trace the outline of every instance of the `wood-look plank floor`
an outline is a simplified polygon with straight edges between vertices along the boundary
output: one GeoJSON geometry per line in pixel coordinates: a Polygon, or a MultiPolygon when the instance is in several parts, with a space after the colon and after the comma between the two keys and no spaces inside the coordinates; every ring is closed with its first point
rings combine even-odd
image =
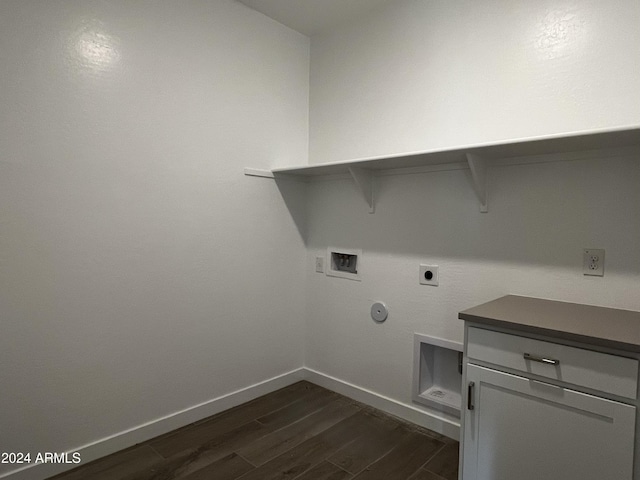
{"type": "Polygon", "coordinates": [[[362,480],[457,480],[458,443],[436,433],[405,422],[308,382],[300,382],[131,448],[98,460],[52,478],[58,480],[362,480]]]}

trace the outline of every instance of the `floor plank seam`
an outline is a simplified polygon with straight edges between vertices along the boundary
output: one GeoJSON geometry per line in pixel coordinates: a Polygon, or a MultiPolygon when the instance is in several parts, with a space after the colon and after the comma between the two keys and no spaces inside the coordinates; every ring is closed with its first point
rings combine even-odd
{"type": "MultiPolygon", "coordinates": [[[[365,471],[372,465],[382,457],[378,457],[377,459],[373,461],[368,464],[363,468],[357,472],[353,473],[336,464],[328,459],[328,457],[326,461],[339,468],[349,474],[355,477],[365,471]]],[[[355,442],[359,440],[357,439],[351,442],[350,442],[339,449],[335,452],[333,453],[335,454],[339,453],[341,450],[345,449],[355,442]]],[[[395,448],[394,446],[392,449],[395,448]]]]}
{"type": "Polygon", "coordinates": [[[436,474],[430,470],[426,468],[426,465],[444,450],[447,446],[447,444],[445,443],[424,462],[421,466],[417,471],[421,469],[426,471],[439,477],[440,476],[436,474]]]}
{"type": "Polygon", "coordinates": [[[161,460],[166,460],[166,458],[159,452],[149,443],[144,445],[147,446],[155,453],[159,456],[161,460]]]}
{"type": "Polygon", "coordinates": [[[331,461],[330,459],[326,459],[325,461],[330,464],[336,467],[342,471],[350,475],[355,475],[344,468],[331,461]]]}
{"type": "MultiPolygon", "coordinates": [[[[352,414],[332,424],[325,425],[323,429],[317,431],[311,435],[305,435],[300,438],[298,442],[291,444],[284,452],[257,464],[250,462],[249,463],[258,467],[289,451],[297,446],[314,437],[321,434],[335,425],[357,413],[357,411],[352,414]]],[[[274,430],[270,431],[261,437],[252,441],[249,445],[258,442],[269,435],[275,434],[301,422],[311,415],[307,415],[307,416],[274,430]]],[[[315,412],[315,414],[324,408],[328,407],[328,405],[315,412]]]]}
{"type": "MultiPolygon", "coordinates": [[[[324,409],[330,406],[333,400],[325,405],[309,413],[304,416],[297,419],[272,431],[272,432],[276,432],[283,429],[300,422],[312,415],[319,412],[324,409]]],[[[255,419],[255,421],[269,428],[269,424],[261,422],[259,419],[255,419]]],[[[259,417],[264,419],[264,416],[259,417]]]]}
{"type": "Polygon", "coordinates": [[[380,410],[374,407],[356,400],[349,397],[343,396],[346,399],[355,404],[367,412],[378,418],[384,418],[389,419],[405,427],[411,431],[423,434],[446,444],[456,441],[436,432],[434,432],[425,427],[413,423],[405,419],[389,413],[380,410]]]}
{"type": "Polygon", "coordinates": [[[325,409],[338,400],[337,396],[336,398],[333,398],[325,404],[310,412],[306,415],[303,417],[299,419],[302,420],[320,411],[325,409]]]}
{"type": "Polygon", "coordinates": [[[328,460],[326,458],[322,458],[324,459],[321,459],[317,462],[313,464],[309,465],[309,467],[304,471],[294,477],[293,477],[289,480],[296,480],[302,477],[319,465],[323,462],[328,460]]]}
{"type": "Polygon", "coordinates": [[[233,453],[253,467],[256,468],[260,467],[259,466],[259,465],[254,464],[253,462],[246,458],[236,451],[233,452],[233,453]]]}
{"type": "Polygon", "coordinates": [[[382,454],[374,460],[372,461],[359,471],[355,473],[351,474],[355,477],[356,477],[366,471],[373,465],[388,455],[392,452],[398,447],[399,443],[394,444],[396,445],[391,446],[389,450],[382,454]]]}
{"type": "Polygon", "coordinates": [[[447,480],[446,478],[439,475],[427,469],[423,468],[422,468],[418,470],[421,470],[428,473],[433,476],[436,477],[436,480],[447,480]]]}

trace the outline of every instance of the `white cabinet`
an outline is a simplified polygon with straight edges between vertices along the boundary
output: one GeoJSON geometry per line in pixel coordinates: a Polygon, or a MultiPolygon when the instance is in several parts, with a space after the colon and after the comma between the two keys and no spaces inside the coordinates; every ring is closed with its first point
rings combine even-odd
{"type": "Polygon", "coordinates": [[[552,337],[542,337],[490,326],[467,323],[464,350],[464,400],[462,422],[461,480],[640,480],[634,471],[637,448],[635,442],[638,426],[636,417],[639,361],[635,354],[605,352],[557,341],[552,337]]]}
{"type": "Polygon", "coordinates": [[[463,366],[463,411],[461,417],[461,443],[460,480],[640,480],[640,433],[640,420],[636,410],[640,407],[638,395],[640,352],[640,312],[585,305],[513,295],[508,295],[458,313],[465,322],[465,336],[463,366]]]}
{"type": "Polygon", "coordinates": [[[631,480],[633,476],[635,418],[636,412],[633,406],[473,364],[467,364],[466,383],[470,385],[464,419],[464,433],[463,480],[631,480]]]}
{"type": "Polygon", "coordinates": [[[467,357],[472,362],[482,362],[514,370],[528,377],[543,377],[544,381],[560,382],[595,391],[605,392],[629,399],[635,399],[637,395],[638,375],[638,359],[604,353],[582,348],[577,348],[553,342],[539,340],[518,335],[508,334],[469,326],[467,330],[467,357]]]}

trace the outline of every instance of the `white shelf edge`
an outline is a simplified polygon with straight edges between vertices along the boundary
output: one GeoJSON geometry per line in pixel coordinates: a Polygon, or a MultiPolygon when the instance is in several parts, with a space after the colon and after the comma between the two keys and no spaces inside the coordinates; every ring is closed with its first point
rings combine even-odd
{"type": "Polygon", "coordinates": [[[392,166],[394,162],[402,160],[414,160],[410,166],[429,165],[440,165],[465,161],[466,153],[476,153],[487,159],[549,154],[563,152],[591,150],[621,146],[640,145],[640,124],[606,129],[599,129],[520,138],[508,140],[470,144],[460,146],[376,156],[307,165],[277,168],[272,169],[273,174],[302,175],[322,175],[334,173],[346,173],[349,166],[376,169],[405,168],[400,166],[392,166]],[[429,162],[426,157],[433,157],[429,162]],[[386,162],[390,166],[383,166],[386,162]],[[485,150],[486,155],[481,155],[485,150]]]}
{"type": "Polygon", "coordinates": [[[318,164],[287,167],[267,170],[244,168],[245,175],[272,178],[307,179],[311,177],[334,177],[348,174],[369,206],[369,213],[375,212],[375,203],[374,178],[387,172],[404,170],[408,173],[422,169],[441,169],[446,166],[465,165],[470,169],[474,191],[480,203],[480,212],[488,212],[487,165],[506,165],[505,159],[514,159],[514,164],[523,163],[525,158],[541,158],[552,154],[555,158],[572,157],[581,152],[616,149],[620,150],[629,147],[640,148],[640,125],[631,125],[605,129],[599,129],[530,137],[494,142],[489,142],[446,148],[378,156],[318,164]]]}
{"type": "Polygon", "coordinates": [[[261,169],[248,168],[244,168],[244,175],[248,176],[252,176],[268,178],[275,178],[273,173],[271,170],[261,169]]]}

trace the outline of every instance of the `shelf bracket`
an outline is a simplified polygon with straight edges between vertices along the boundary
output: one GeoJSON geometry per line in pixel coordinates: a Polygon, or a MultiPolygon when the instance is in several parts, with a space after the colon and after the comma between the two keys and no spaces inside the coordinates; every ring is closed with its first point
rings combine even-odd
{"type": "Polygon", "coordinates": [[[349,172],[354,181],[354,182],[361,192],[365,200],[369,206],[369,213],[375,213],[374,194],[374,177],[373,172],[369,169],[352,167],[348,167],[349,172]]]}
{"type": "Polygon", "coordinates": [[[486,171],[487,169],[485,160],[477,155],[472,153],[467,153],[466,156],[471,173],[474,189],[480,203],[480,212],[484,213],[488,212],[487,197],[487,178],[486,171]]]}

